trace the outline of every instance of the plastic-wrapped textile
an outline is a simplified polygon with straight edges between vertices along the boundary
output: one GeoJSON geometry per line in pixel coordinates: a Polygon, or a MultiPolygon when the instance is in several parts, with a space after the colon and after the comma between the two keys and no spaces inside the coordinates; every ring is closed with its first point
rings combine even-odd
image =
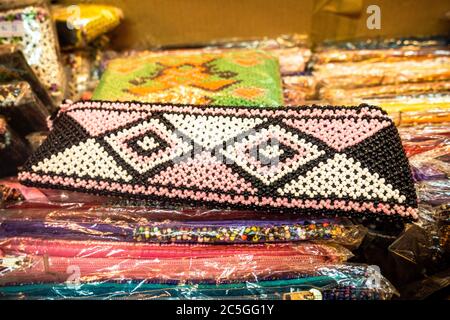
{"type": "Polygon", "coordinates": [[[435,123],[450,122],[450,94],[435,94],[433,95],[405,96],[401,96],[389,99],[365,99],[361,102],[368,103],[374,103],[381,107],[390,115],[397,126],[406,125],[415,125],[425,123],[435,123]]]}
{"type": "Polygon", "coordinates": [[[405,127],[398,128],[399,132],[406,155],[410,158],[418,154],[443,147],[450,144],[450,122],[443,122],[445,123],[433,124],[428,124],[405,127]]]}
{"type": "Polygon", "coordinates": [[[8,238],[1,240],[2,257],[13,267],[4,269],[0,277],[0,286],[9,285],[17,285],[36,282],[58,282],[67,279],[67,269],[71,266],[78,266],[80,282],[119,280],[123,279],[157,281],[195,281],[208,280],[217,282],[235,280],[244,280],[271,275],[310,270],[316,266],[344,262],[352,253],[342,247],[304,242],[296,244],[214,245],[163,245],[123,242],[51,240],[32,238],[8,238]],[[11,264],[15,259],[16,263],[11,264]]]}
{"type": "Polygon", "coordinates": [[[442,81],[450,79],[450,57],[438,57],[436,58],[419,58],[412,60],[407,60],[396,62],[389,62],[383,61],[371,63],[372,62],[350,63],[333,63],[315,66],[314,75],[322,86],[329,88],[346,88],[346,89],[371,86],[389,85],[407,83],[442,81]]]}
{"type": "Polygon", "coordinates": [[[0,44],[11,44],[19,46],[25,56],[28,63],[57,103],[60,103],[64,97],[66,80],[64,71],[60,61],[58,40],[47,1],[39,0],[23,0],[19,1],[7,1],[0,4],[0,18],[2,26],[0,37],[0,44]]]}
{"type": "Polygon", "coordinates": [[[17,167],[23,164],[30,155],[31,153],[31,149],[25,140],[24,140],[14,131],[10,128],[6,121],[7,120],[0,115],[0,177],[2,177],[17,174],[17,167]]]}
{"type": "Polygon", "coordinates": [[[383,275],[387,277],[400,293],[399,299],[403,300],[418,299],[424,299],[434,292],[444,289],[448,286],[450,278],[448,272],[449,266],[448,264],[449,258],[444,256],[445,253],[439,244],[440,240],[439,233],[432,231],[435,227],[430,230],[428,227],[424,228],[415,223],[413,224],[408,224],[404,230],[400,235],[391,236],[387,235],[383,232],[370,231],[363,242],[361,246],[355,253],[356,256],[351,261],[373,265],[378,265],[383,275]]]}
{"type": "Polygon", "coordinates": [[[99,36],[110,31],[119,25],[123,18],[123,14],[122,10],[114,6],[93,4],[85,4],[81,3],[74,6],[54,6],[52,9],[52,17],[56,24],[57,31],[61,46],[63,49],[85,47],[93,40],[99,36]],[[77,17],[74,19],[74,15],[77,17]]]}
{"type": "Polygon", "coordinates": [[[353,62],[359,62],[369,60],[370,62],[387,61],[392,60],[397,61],[413,59],[419,57],[429,57],[450,56],[450,51],[448,47],[444,46],[433,46],[429,47],[411,46],[407,46],[403,47],[386,49],[358,49],[348,50],[329,48],[331,49],[318,49],[318,52],[314,56],[314,63],[318,64],[353,62]]]}
{"type": "Polygon", "coordinates": [[[137,56],[115,59],[109,62],[107,68],[93,94],[93,100],[109,100],[191,104],[206,105],[225,105],[256,106],[263,105],[276,107],[282,105],[282,94],[281,81],[278,62],[272,55],[260,50],[241,50],[216,53],[165,55],[142,54],[137,56]]]}
{"type": "Polygon", "coordinates": [[[437,210],[436,214],[438,218],[438,230],[440,237],[440,245],[444,251],[446,261],[450,261],[450,204],[445,204],[440,206],[437,210]]]}
{"type": "MultiPolygon", "coordinates": [[[[346,104],[365,103],[371,105],[377,105],[387,112],[397,126],[407,126],[420,124],[450,122],[450,95],[446,93],[427,94],[399,96],[392,96],[377,98],[356,98],[352,97],[352,90],[340,89],[333,89],[329,91],[339,92],[337,96],[329,97],[328,101],[335,103],[346,104]]],[[[367,88],[359,88],[362,93],[367,88]]],[[[432,83],[426,86],[431,86],[432,83]]]]}
{"type": "Polygon", "coordinates": [[[303,105],[308,101],[312,100],[316,98],[316,83],[315,78],[311,76],[301,75],[296,75],[292,76],[282,76],[283,87],[284,101],[284,105],[290,106],[294,106],[303,105]]]}
{"type": "Polygon", "coordinates": [[[411,230],[406,229],[404,233],[389,247],[390,251],[396,253],[417,264],[424,265],[430,271],[440,271],[450,267],[450,260],[447,259],[450,255],[449,230],[450,216],[449,203],[437,205],[424,201],[420,206],[420,221],[414,225],[414,229],[411,225],[411,230]],[[408,242],[416,241],[415,245],[408,242]],[[415,232],[419,235],[412,236],[415,232]]]}
{"type": "Polygon", "coordinates": [[[427,204],[421,204],[419,208],[420,222],[408,226],[405,230],[393,243],[389,245],[389,252],[400,267],[405,268],[405,265],[410,267],[409,273],[414,270],[420,276],[412,277],[413,281],[408,281],[399,288],[402,292],[403,299],[422,299],[426,298],[433,293],[446,288],[449,284],[450,278],[448,271],[450,268],[450,247],[449,238],[450,212],[447,199],[447,203],[439,206],[435,206],[427,204]]]}
{"type": "MultiPolygon", "coordinates": [[[[47,283],[0,287],[0,296],[4,299],[65,299],[69,298],[82,299],[248,299],[321,300],[372,300],[389,299],[397,292],[389,282],[380,274],[378,269],[372,266],[349,264],[337,264],[333,265],[317,265],[308,270],[283,275],[274,273],[267,276],[261,276],[256,272],[251,279],[244,281],[205,281],[171,282],[146,280],[138,281],[133,281],[126,279],[119,281],[92,282],[86,283],[71,280],[66,283],[47,283]]],[[[68,270],[73,272],[77,268],[68,270]]]]}
{"type": "Polygon", "coordinates": [[[435,180],[445,180],[450,178],[450,167],[449,163],[450,155],[450,128],[447,122],[442,124],[430,124],[419,126],[402,128],[399,133],[402,139],[402,143],[408,156],[413,175],[416,182],[435,180]]]}
{"type": "Polygon", "coordinates": [[[133,242],[119,242],[99,240],[91,240],[87,241],[50,239],[19,237],[8,237],[0,239],[2,254],[7,255],[30,255],[69,258],[86,258],[105,259],[109,258],[128,259],[171,259],[222,258],[236,255],[241,256],[250,255],[254,257],[290,257],[299,261],[304,260],[307,265],[312,261],[321,263],[341,261],[347,260],[351,253],[342,247],[315,243],[303,242],[299,243],[259,244],[248,245],[242,244],[223,245],[195,244],[188,245],[133,242]]]}
{"type": "Polygon", "coordinates": [[[36,97],[28,83],[22,81],[20,82],[14,82],[7,84],[0,84],[0,115],[3,115],[7,120],[9,125],[18,133],[23,136],[25,136],[34,131],[44,131],[48,130],[47,125],[47,119],[50,115],[49,111],[37,97],[36,97]]]}
{"type": "Polygon", "coordinates": [[[437,206],[437,205],[448,204],[450,197],[450,179],[446,178],[444,179],[438,179],[427,181],[422,181],[416,184],[416,188],[419,196],[419,200],[422,202],[431,204],[437,206]]]}
{"type": "Polygon", "coordinates": [[[411,125],[429,123],[433,123],[450,122],[449,111],[441,108],[436,109],[432,109],[427,111],[424,110],[415,112],[400,112],[392,114],[392,118],[394,122],[397,126],[406,125],[411,125]]]}
{"type": "Polygon", "coordinates": [[[450,143],[448,143],[444,146],[423,152],[414,156],[410,157],[410,162],[412,169],[414,179],[417,181],[435,180],[450,179],[450,143]]]}
{"type": "Polygon", "coordinates": [[[361,226],[352,224],[348,219],[338,218],[313,217],[303,218],[289,218],[285,216],[259,216],[255,219],[256,214],[248,213],[248,218],[242,212],[240,217],[225,211],[216,213],[216,220],[210,220],[203,215],[207,212],[199,212],[195,215],[184,215],[173,210],[172,215],[172,220],[168,219],[169,212],[160,213],[158,209],[147,208],[139,211],[134,208],[110,208],[93,207],[84,209],[9,209],[3,212],[0,218],[0,238],[15,237],[32,237],[44,239],[101,240],[116,241],[125,241],[149,243],[172,243],[245,244],[291,242],[310,240],[318,240],[336,243],[349,247],[357,247],[367,231],[361,226]]]}
{"type": "MultiPolygon", "coordinates": [[[[324,87],[320,89],[320,96],[325,100],[329,101],[347,103],[353,101],[353,102],[357,101],[373,99],[379,97],[380,101],[383,99],[396,99],[396,96],[408,96],[406,97],[417,95],[424,97],[433,97],[433,94],[437,94],[441,93],[443,98],[450,90],[450,85],[449,81],[433,81],[431,82],[407,83],[387,85],[380,85],[358,88],[345,89],[324,87]]],[[[404,97],[402,102],[409,102],[404,97]]],[[[439,94],[434,97],[439,97],[439,94]]],[[[398,103],[402,103],[399,100],[398,103]]]]}
{"type": "Polygon", "coordinates": [[[374,216],[387,220],[401,219],[408,220],[415,219],[416,197],[409,166],[395,127],[386,114],[378,108],[365,105],[357,107],[340,107],[324,106],[283,108],[207,107],[184,105],[169,105],[90,101],[64,105],[48,138],[30,159],[18,179],[25,185],[45,188],[64,189],[107,196],[121,196],[125,198],[153,200],[171,204],[195,205],[273,211],[281,209],[292,212],[374,216]],[[336,178],[331,181],[324,177],[326,172],[336,178]],[[354,133],[348,136],[347,130],[354,133]]]}
{"type": "Polygon", "coordinates": [[[56,110],[56,106],[46,88],[37,77],[26,61],[24,56],[17,46],[3,45],[0,48],[0,82],[5,83],[16,81],[23,81],[28,82],[38,99],[42,102],[43,106],[47,108],[50,113],[56,110]]]}
{"type": "Polygon", "coordinates": [[[450,43],[447,36],[432,36],[424,37],[420,37],[387,38],[382,38],[378,37],[374,38],[360,39],[349,41],[340,41],[328,40],[323,42],[317,50],[319,52],[336,49],[345,50],[364,50],[401,49],[405,50],[417,48],[435,48],[448,47],[450,43]]]}
{"type": "MultiPolygon", "coordinates": [[[[11,177],[0,180],[0,185],[1,189],[7,191],[6,195],[3,195],[0,202],[0,209],[7,208],[13,206],[21,208],[28,207],[34,207],[38,204],[40,206],[51,206],[51,203],[47,197],[40,191],[36,188],[27,188],[17,182],[17,179],[11,177]],[[15,196],[11,197],[7,196],[10,191],[14,191],[15,196]]],[[[1,117],[0,122],[1,124],[1,117]]]]}
{"type": "Polygon", "coordinates": [[[268,51],[277,57],[279,61],[280,67],[280,71],[282,75],[293,75],[304,71],[309,60],[311,56],[311,51],[306,48],[299,48],[289,48],[269,49],[268,51]]]}
{"type": "MultiPolygon", "coordinates": [[[[0,203],[0,208],[13,209],[59,208],[90,208],[94,206],[101,206],[105,208],[121,206],[130,206],[137,207],[132,210],[144,210],[148,210],[148,206],[154,209],[158,204],[154,202],[153,203],[142,201],[137,202],[127,199],[116,197],[108,197],[96,196],[88,194],[63,190],[51,189],[43,189],[24,186],[17,181],[17,177],[10,177],[10,178],[0,180],[0,185],[17,190],[22,196],[20,201],[11,200],[6,202],[0,203]]],[[[198,211],[207,211],[201,209],[198,211]]],[[[159,210],[163,212],[164,210],[159,210]]]]}

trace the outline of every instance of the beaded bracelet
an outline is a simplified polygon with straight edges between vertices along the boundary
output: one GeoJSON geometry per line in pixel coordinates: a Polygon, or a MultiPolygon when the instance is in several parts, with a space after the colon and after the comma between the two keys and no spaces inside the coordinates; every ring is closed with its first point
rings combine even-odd
{"type": "Polygon", "coordinates": [[[122,102],[87,101],[64,105],[48,138],[28,161],[19,177],[20,181],[29,186],[66,189],[103,195],[124,196],[131,198],[155,200],[162,202],[223,207],[292,211],[298,213],[323,213],[362,216],[389,216],[417,219],[417,200],[409,166],[396,128],[385,112],[378,108],[366,105],[355,107],[334,107],[330,106],[292,107],[279,109],[256,107],[223,107],[122,102]]]}
{"type": "Polygon", "coordinates": [[[138,242],[177,243],[256,243],[279,242],[314,240],[338,240],[342,238],[346,230],[346,226],[325,221],[310,223],[303,221],[266,221],[262,222],[258,221],[232,221],[189,223],[173,223],[146,225],[141,225],[135,228],[133,232],[133,238],[138,242]]]}

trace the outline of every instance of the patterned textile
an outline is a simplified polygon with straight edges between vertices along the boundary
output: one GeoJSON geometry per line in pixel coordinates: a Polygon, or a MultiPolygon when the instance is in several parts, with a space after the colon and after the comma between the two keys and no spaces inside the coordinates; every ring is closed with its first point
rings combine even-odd
{"type": "Polygon", "coordinates": [[[143,102],[184,103],[207,105],[244,105],[255,106],[262,105],[277,106],[282,105],[282,92],[278,61],[275,57],[263,51],[241,50],[218,53],[186,54],[170,54],[157,56],[150,54],[118,59],[109,62],[108,67],[93,95],[93,99],[104,100],[117,100],[124,101],[135,100],[143,102]]]}
{"type": "Polygon", "coordinates": [[[207,282],[189,283],[129,281],[115,281],[82,283],[77,285],[62,283],[48,283],[1,287],[0,294],[1,299],[65,299],[69,298],[86,299],[122,299],[126,298],[135,299],[261,299],[306,300],[378,300],[390,299],[395,292],[390,284],[380,275],[363,266],[338,266],[320,267],[310,272],[296,273],[289,277],[282,277],[278,276],[248,281],[236,281],[224,283],[207,282]],[[378,276],[382,282],[380,286],[370,286],[370,277],[374,277],[374,275],[378,276]]]}
{"type": "Polygon", "coordinates": [[[53,131],[24,167],[18,178],[26,185],[53,188],[60,188],[103,195],[119,195],[140,199],[158,200],[169,203],[186,203],[192,205],[212,205],[219,207],[282,209],[303,213],[361,214],[369,216],[416,218],[417,201],[409,167],[396,128],[385,112],[378,108],[365,105],[357,107],[299,107],[282,109],[235,107],[207,107],[184,105],[168,105],[91,101],[62,106],[63,110],[55,121],[53,131]]]}
{"type": "Polygon", "coordinates": [[[55,99],[58,103],[64,98],[65,77],[65,73],[62,65],[59,60],[59,48],[57,36],[54,28],[49,6],[46,1],[24,1],[31,5],[21,6],[19,1],[9,1],[11,9],[3,9],[8,6],[8,2],[2,1],[5,5],[0,11],[0,21],[2,21],[2,27],[0,30],[0,45],[17,45],[23,53],[28,63],[43,84],[55,99]]]}

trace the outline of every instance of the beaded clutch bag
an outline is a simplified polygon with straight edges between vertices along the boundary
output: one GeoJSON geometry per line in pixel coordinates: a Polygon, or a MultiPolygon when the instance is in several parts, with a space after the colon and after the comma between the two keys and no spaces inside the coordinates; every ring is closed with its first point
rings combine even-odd
{"type": "Polygon", "coordinates": [[[410,170],[396,128],[385,112],[378,108],[365,105],[357,107],[327,107],[263,108],[149,104],[130,102],[113,102],[90,101],[64,105],[53,125],[53,129],[48,138],[28,161],[18,178],[25,184],[31,186],[66,189],[104,195],[125,196],[131,198],[155,200],[170,203],[256,209],[293,211],[297,213],[319,213],[388,216],[416,218],[417,201],[410,170]]]}
{"type": "Polygon", "coordinates": [[[192,53],[163,54],[153,53],[146,53],[131,57],[113,59],[109,62],[107,68],[93,94],[93,100],[112,100],[127,101],[134,100],[144,102],[175,103],[209,105],[244,106],[278,106],[282,104],[282,96],[281,81],[278,60],[267,52],[255,50],[240,50],[236,51],[192,53]]]}

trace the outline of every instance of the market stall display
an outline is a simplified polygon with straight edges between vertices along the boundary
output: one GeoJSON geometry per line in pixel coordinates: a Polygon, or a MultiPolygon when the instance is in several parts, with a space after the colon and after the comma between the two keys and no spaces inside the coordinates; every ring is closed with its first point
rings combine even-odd
{"type": "Polygon", "coordinates": [[[58,40],[52,19],[49,6],[46,1],[40,0],[30,1],[24,0],[11,2],[7,1],[0,5],[0,21],[7,21],[9,25],[4,25],[4,31],[0,35],[0,44],[10,44],[18,46],[23,53],[28,63],[46,88],[57,103],[61,102],[64,97],[66,80],[62,65],[60,62],[58,40]]]}
{"type": "Polygon", "coordinates": [[[286,35],[270,38],[232,39],[159,48],[113,50],[109,43],[115,39],[112,31],[124,20],[122,9],[96,4],[56,5],[51,15],[46,1],[25,0],[0,4],[0,212],[0,299],[208,299],[359,300],[424,299],[449,285],[450,118],[450,52],[448,38],[383,39],[316,44],[303,35],[286,35]],[[60,61],[59,42],[64,50],[60,61]]]}

